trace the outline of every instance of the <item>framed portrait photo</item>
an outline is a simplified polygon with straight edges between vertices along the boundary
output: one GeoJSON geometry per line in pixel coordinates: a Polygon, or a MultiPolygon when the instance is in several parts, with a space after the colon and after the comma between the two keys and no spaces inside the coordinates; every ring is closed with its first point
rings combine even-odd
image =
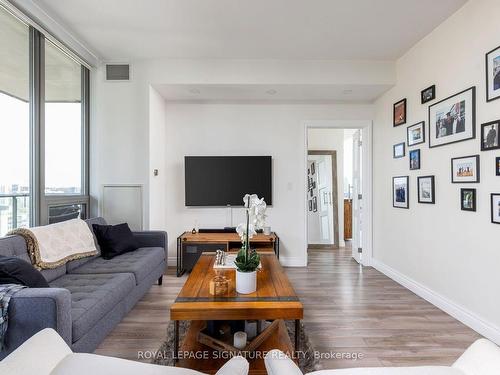
{"type": "Polygon", "coordinates": [[[418,198],[418,202],[421,203],[431,204],[435,204],[435,176],[421,176],[417,178],[418,198]]]}
{"type": "Polygon", "coordinates": [[[476,189],[466,188],[462,188],[460,191],[461,210],[466,211],[476,211],[476,189]]]}
{"type": "Polygon", "coordinates": [[[397,177],[393,177],[393,207],[397,208],[401,208],[408,209],[409,207],[409,176],[399,176],[397,177]]]}
{"type": "Polygon", "coordinates": [[[412,125],[407,128],[407,143],[409,147],[413,146],[418,144],[425,143],[425,121],[423,121],[416,124],[412,125]]]}
{"type": "Polygon", "coordinates": [[[491,222],[496,224],[500,224],[500,193],[492,193],[491,196],[491,222]]]}
{"type": "Polygon", "coordinates": [[[481,125],[481,151],[486,151],[498,149],[500,148],[500,120],[489,122],[481,125]]]}
{"type": "Polygon", "coordinates": [[[410,170],[416,170],[420,169],[420,149],[415,149],[417,150],[413,150],[409,151],[409,158],[410,170]]]}
{"type": "Polygon", "coordinates": [[[480,159],[479,155],[474,155],[472,156],[460,157],[451,159],[451,169],[452,173],[451,180],[452,183],[476,183],[480,182],[480,159]]]}
{"type": "Polygon", "coordinates": [[[406,123],[407,111],[407,102],[406,98],[405,98],[393,104],[393,127],[398,126],[406,123]]]}
{"type": "Polygon", "coordinates": [[[400,143],[393,146],[393,158],[403,158],[405,155],[405,143],[403,142],[404,143],[400,143]]]}
{"type": "Polygon", "coordinates": [[[486,53],[486,98],[488,102],[500,98],[500,46],[486,53]]]}
{"type": "Polygon", "coordinates": [[[435,147],[476,138],[475,137],[475,87],[470,88],[429,106],[428,112],[429,114],[429,147],[435,147]]]}
{"type": "Polygon", "coordinates": [[[500,157],[496,157],[495,162],[495,166],[496,176],[500,176],[500,157]]]}
{"type": "Polygon", "coordinates": [[[433,85],[421,91],[421,104],[424,104],[435,99],[436,97],[436,90],[435,85],[433,85]]]}

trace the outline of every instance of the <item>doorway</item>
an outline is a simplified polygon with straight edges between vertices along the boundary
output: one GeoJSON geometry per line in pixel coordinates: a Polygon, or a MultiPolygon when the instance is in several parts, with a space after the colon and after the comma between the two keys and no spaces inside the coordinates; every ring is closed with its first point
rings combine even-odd
{"type": "Polygon", "coordinates": [[[353,260],[362,265],[370,265],[372,257],[371,180],[371,121],[317,121],[305,125],[306,141],[306,160],[305,167],[306,182],[305,186],[306,204],[306,227],[307,249],[321,248],[325,249],[350,248],[353,260]]]}
{"type": "Polygon", "coordinates": [[[337,177],[337,151],[319,150],[308,150],[308,195],[307,199],[308,213],[308,247],[325,248],[339,248],[339,240],[338,200],[337,177]]]}

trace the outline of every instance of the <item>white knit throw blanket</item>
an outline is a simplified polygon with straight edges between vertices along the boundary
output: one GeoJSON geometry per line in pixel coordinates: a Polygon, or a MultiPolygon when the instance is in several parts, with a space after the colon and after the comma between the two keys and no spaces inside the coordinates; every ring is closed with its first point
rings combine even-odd
{"type": "Polygon", "coordinates": [[[78,259],[98,254],[91,231],[87,224],[82,219],[73,219],[67,221],[38,227],[28,228],[21,228],[11,231],[10,234],[20,235],[26,240],[28,252],[32,263],[37,269],[47,269],[56,268],[72,260],[78,259]]]}

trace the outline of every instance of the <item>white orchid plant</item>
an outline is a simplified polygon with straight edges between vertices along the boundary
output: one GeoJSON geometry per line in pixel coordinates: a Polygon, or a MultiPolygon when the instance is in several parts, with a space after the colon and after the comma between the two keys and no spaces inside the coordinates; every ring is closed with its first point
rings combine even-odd
{"type": "Polygon", "coordinates": [[[252,272],[256,270],[260,263],[260,258],[255,250],[250,250],[249,240],[257,233],[256,229],[262,229],[265,224],[266,215],[265,213],[267,206],[264,198],[260,198],[260,200],[256,194],[246,194],[243,198],[244,206],[246,210],[246,223],[242,223],[238,225],[236,230],[240,237],[242,242],[242,247],[238,253],[235,264],[239,271],[244,272],[252,272]]]}

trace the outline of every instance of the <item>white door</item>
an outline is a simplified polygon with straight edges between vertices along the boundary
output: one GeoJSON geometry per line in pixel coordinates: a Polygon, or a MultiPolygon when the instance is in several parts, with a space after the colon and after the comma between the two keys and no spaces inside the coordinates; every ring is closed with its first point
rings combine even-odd
{"type": "Polygon", "coordinates": [[[362,191],[362,147],[361,130],[358,130],[353,136],[353,186],[352,209],[352,230],[353,234],[352,247],[352,256],[357,262],[361,264],[362,250],[362,240],[363,236],[362,229],[362,212],[363,208],[362,191]]]}
{"type": "Polygon", "coordinates": [[[307,192],[308,210],[308,244],[323,244],[334,245],[333,220],[332,181],[332,160],[331,155],[310,155],[308,163],[308,188],[307,192]]]}

